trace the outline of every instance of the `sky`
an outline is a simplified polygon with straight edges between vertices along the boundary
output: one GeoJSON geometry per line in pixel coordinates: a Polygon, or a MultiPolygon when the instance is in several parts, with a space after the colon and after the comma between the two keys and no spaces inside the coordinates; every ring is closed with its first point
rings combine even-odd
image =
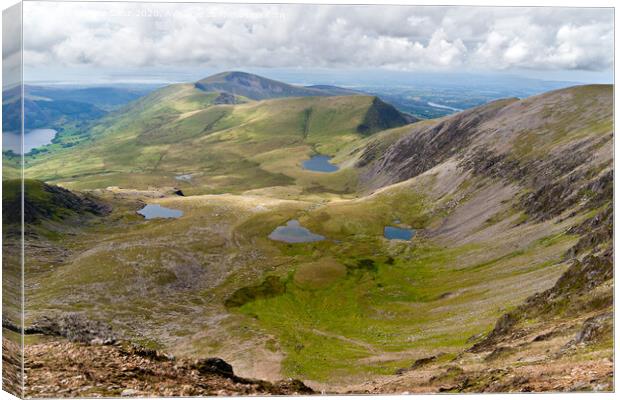
{"type": "Polygon", "coordinates": [[[267,5],[120,3],[67,3],[25,2],[24,7],[24,75],[27,82],[43,81],[70,82],[170,82],[197,79],[212,73],[225,70],[298,71],[348,71],[365,70],[409,72],[500,74],[512,74],[535,78],[584,82],[613,82],[613,9],[535,7],[537,8],[384,6],[267,5]]]}

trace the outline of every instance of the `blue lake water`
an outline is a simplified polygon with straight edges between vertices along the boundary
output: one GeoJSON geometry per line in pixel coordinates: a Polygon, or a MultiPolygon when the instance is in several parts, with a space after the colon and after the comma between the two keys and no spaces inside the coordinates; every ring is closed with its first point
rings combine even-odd
{"type": "Polygon", "coordinates": [[[307,160],[302,163],[303,169],[320,172],[334,172],[340,169],[339,167],[330,163],[331,157],[324,155],[316,155],[311,158],[307,160]]]}
{"type": "MultiPolygon", "coordinates": [[[[26,132],[24,136],[24,150],[26,154],[36,148],[50,144],[56,135],[57,131],[53,129],[34,129],[26,132]]],[[[21,140],[19,132],[3,132],[2,137],[2,141],[3,151],[11,150],[16,154],[22,154],[21,149],[21,140]]]]}
{"type": "Polygon", "coordinates": [[[402,228],[391,226],[386,226],[384,229],[384,237],[391,240],[410,240],[415,234],[415,230],[412,229],[402,228]]]}
{"type": "Polygon", "coordinates": [[[139,214],[145,217],[145,219],[166,218],[178,218],[184,215],[182,211],[161,206],[157,204],[149,204],[144,207],[138,211],[139,214]]]}
{"type": "Polygon", "coordinates": [[[313,233],[306,228],[300,225],[299,221],[295,220],[291,220],[287,222],[286,226],[279,226],[268,236],[270,240],[292,243],[300,243],[320,241],[325,239],[324,236],[313,233]]]}

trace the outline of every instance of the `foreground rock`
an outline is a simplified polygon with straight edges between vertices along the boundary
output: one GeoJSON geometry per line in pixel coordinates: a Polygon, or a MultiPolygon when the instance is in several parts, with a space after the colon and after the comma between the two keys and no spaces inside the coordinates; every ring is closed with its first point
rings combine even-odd
{"type": "Polygon", "coordinates": [[[55,338],[51,341],[25,347],[26,360],[25,364],[27,397],[91,397],[110,396],[114,397],[153,396],[203,396],[226,395],[282,395],[313,394],[313,390],[296,380],[290,380],[273,383],[259,380],[246,379],[234,375],[232,367],[221,359],[192,360],[176,359],[161,353],[124,343],[108,345],[78,343],[55,338]]]}

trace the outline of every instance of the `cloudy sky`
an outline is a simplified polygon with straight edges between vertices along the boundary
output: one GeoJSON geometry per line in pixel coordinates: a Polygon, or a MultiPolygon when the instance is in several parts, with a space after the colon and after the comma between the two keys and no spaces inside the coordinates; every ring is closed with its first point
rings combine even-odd
{"type": "Polygon", "coordinates": [[[158,81],[184,80],[185,76],[202,76],[204,71],[257,68],[308,70],[323,69],[354,70],[358,68],[409,71],[506,73],[581,81],[611,81],[613,60],[613,9],[436,7],[268,5],[153,4],[143,3],[61,3],[27,2],[24,6],[24,65],[26,81],[100,80],[104,79],[158,81]]]}

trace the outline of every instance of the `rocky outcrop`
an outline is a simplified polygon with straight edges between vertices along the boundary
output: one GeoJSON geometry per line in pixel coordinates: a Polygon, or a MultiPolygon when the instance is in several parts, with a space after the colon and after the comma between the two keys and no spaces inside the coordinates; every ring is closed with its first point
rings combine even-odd
{"type": "Polygon", "coordinates": [[[587,252],[587,251],[598,252],[600,247],[611,241],[613,237],[613,207],[610,205],[596,215],[586,220],[580,224],[571,228],[566,233],[580,236],[579,241],[566,252],[565,259],[571,259],[587,252]]]}
{"type": "MultiPolygon", "coordinates": [[[[33,345],[27,344],[25,348],[25,368],[28,376],[27,395],[33,397],[62,397],[121,396],[125,397],[138,396],[262,395],[273,394],[277,395],[312,394],[313,390],[298,380],[286,380],[273,383],[260,380],[242,378],[235,374],[232,366],[220,358],[190,359],[177,359],[172,355],[117,338],[110,327],[102,322],[90,320],[81,314],[74,313],[62,315],[44,317],[24,329],[24,334],[45,335],[42,343],[33,345]]],[[[4,329],[19,331],[17,327],[3,320],[4,329]]],[[[4,338],[3,347],[7,349],[12,345],[4,338]]]]}
{"type": "MultiPolygon", "coordinates": [[[[25,224],[31,224],[46,220],[60,220],[78,214],[85,215],[104,215],[110,212],[109,206],[91,195],[75,193],[61,187],[34,180],[25,180],[23,188],[23,216],[25,224]]],[[[21,222],[22,198],[22,188],[20,180],[3,181],[3,224],[13,224],[21,222]]]]}
{"type": "Polygon", "coordinates": [[[527,214],[536,220],[544,220],[558,216],[563,212],[581,204],[581,209],[590,210],[600,206],[605,202],[611,200],[613,195],[613,170],[607,170],[590,181],[585,173],[574,172],[565,177],[545,183],[535,190],[524,195],[520,201],[527,214]]]}
{"type": "MultiPolygon", "coordinates": [[[[52,317],[48,316],[41,317],[33,324],[23,328],[23,334],[27,335],[38,334],[61,337],[68,339],[75,342],[86,343],[93,343],[110,344],[115,343],[117,339],[113,332],[111,327],[99,321],[91,321],[82,314],[72,313],[52,317]]],[[[15,323],[4,316],[1,323],[3,328],[16,333],[22,333],[22,329],[20,325],[15,323]]]]}
{"type": "Polygon", "coordinates": [[[443,356],[444,354],[445,353],[440,353],[440,354],[422,358],[418,359],[408,368],[401,368],[396,371],[396,375],[401,375],[409,371],[411,371],[416,370],[433,363],[437,361],[439,357],[443,356]]]}
{"type": "Polygon", "coordinates": [[[602,337],[604,332],[611,332],[613,329],[613,312],[606,312],[590,318],[586,320],[574,339],[574,344],[587,344],[596,342],[600,338],[602,337]]]}
{"type": "Polygon", "coordinates": [[[206,359],[200,360],[195,364],[195,368],[202,373],[215,373],[220,374],[226,376],[234,376],[233,367],[220,358],[208,358],[206,359]]]}
{"type": "Polygon", "coordinates": [[[286,380],[273,383],[259,380],[241,378],[235,375],[230,365],[219,359],[196,360],[178,359],[153,351],[149,352],[142,348],[123,342],[112,345],[77,343],[63,340],[27,345],[25,351],[26,358],[25,367],[27,378],[26,397],[88,397],[201,396],[230,395],[289,395],[312,394],[313,390],[297,380],[286,380]]]}
{"type": "Polygon", "coordinates": [[[60,336],[75,342],[86,343],[113,344],[117,339],[111,327],[99,321],[94,321],[87,318],[84,315],[75,313],[71,313],[53,317],[46,316],[41,318],[30,326],[24,329],[24,334],[42,334],[50,336],[60,336]]]}
{"type": "MultiPolygon", "coordinates": [[[[492,350],[508,337],[523,336],[527,331],[518,328],[519,323],[528,319],[539,319],[556,318],[560,314],[577,315],[584,312],[603,311],[601,315],[608,315],[607,309],[613,306],[613,295],[611,287],[600,291],[595,290],[613,279],[613,206],[609,204],[595,215],[570,228],[566,233],[580,236],[579,241],[566,252],[565,259],[571,261],[569,268],[563,273],[552,288],[529,297],[525,302],[514,310],[501,316],[496,323],[494,329],[482,340],[473,345],[469,351],[480,352],[492,350]]],[[[589,199],[595,201],[594,205],[610,201],[612,195],[608,179],[611,174],[611,170],[587,185],[593,194],[589,199]]],[[[578,335],[573,343],[584,343],[583,338],[590,336],[589,331],[601,331],[597,318],[584,322],[583,334],[578,335]]],[[[534,339],[545,340],[557,333],[549,332],[534,339]]],[[[601,317],[608,325],[613,322],[601,317]]]]}
{"type": "Polygon", "coordinates": [[[229,93],[224,92],[220,92],[218,96],[214,99],[213,104],[217,105],[224,104],[238,104],[239,102],[237,99],[237,97],[229,93]]]}

